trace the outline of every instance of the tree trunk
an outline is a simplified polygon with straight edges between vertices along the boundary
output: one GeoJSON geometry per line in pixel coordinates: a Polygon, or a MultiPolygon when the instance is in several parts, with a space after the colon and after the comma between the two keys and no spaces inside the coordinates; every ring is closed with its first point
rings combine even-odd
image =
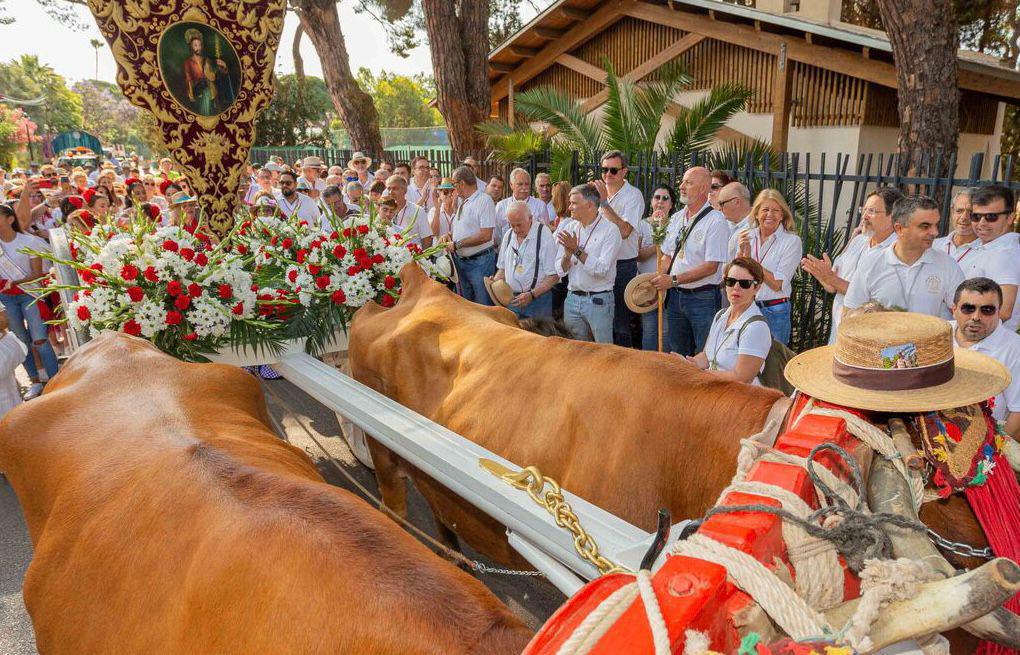
{"type": "Polygon", "coordinates": [[[351,72],[345,42],[341,29],[335,0],[299,0],[295,3],[302,27],[313,43],[322,65],[324,80],[340,119],[349,133],[353,149],[362,151],[377,159],[383,153],[383,145],[378,123],[378,116],[371,97],[360,88],[351,72]]]}
{"type": "Polygon", "coordinates": [[[296,94],[299,104],[302,104],[304,100],[304,95],[305,75],[303,61],[300,51],[300,45],[304,33],[304,29],[300,22],[296,28],[292,44],[292,54],[295,70],[296,94]]]}
{"type": "Polygon", "coordinates": [[[956,150],[959,131],[959,102],[957,57],[958,43],[958,27],[952,0],[877,0],[885,28],[891,44],[898,80],[898,108],[900,123],[898,141],[901,173],[918,169],[925,156],[943,152],[941,175],[947,172],[949,155],[956,150]]]}
{"type": "Polygon", "coordinates": [[[445,120],[453,150],[460,156],[475,154],[484,145],[484,140],[474,126],[490,117],[490,96],[487,69],[489,2],[480,0],[421,0],[435,77],[439,110],[445,120]]]}

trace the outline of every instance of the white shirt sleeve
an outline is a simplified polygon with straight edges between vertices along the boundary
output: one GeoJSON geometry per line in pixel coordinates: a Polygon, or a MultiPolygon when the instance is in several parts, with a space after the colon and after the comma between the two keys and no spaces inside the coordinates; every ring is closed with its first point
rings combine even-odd
{"type": "Polygon", "coordinates": [[[482,229],[496,227],[496,220],[495,203],[488,194],[483,193],[481,197],[476,201],[479,205],[477,206],[479,227],[482,229]]]}
{"type": "Polygon", "coordinates": [[[705,236],[706,241],[704,258],[705,262],[714,262],[725,263],[729,261],[729,230],[728,223],[724,220],[716,220],[707,228],[705,236]]]}
{"type": "Polygon", "coordinates": [[[0,340],[0,377],[6,378],[14,375],[15,369],[24,361],[27,354],[27,348],[23,342],[12,332],[8,331],[0,340]]]}
{"type": "Polygon", "coordinates": [[[415,228],[418,238],[423,239],[434,236],[428,218],[428,213],[424,207],[415,207],[416,217],[415,228]]]}
{"type": "Polygon", "coordinates": [[[784,282],[791,281],[795,274],[802,258],[802,243],[800,238],[795,235],[790,235],[784,242],[784,246],[779,255],[779,262],[775,270],[770,271],[775,278],[784,282]]]}
{"type": "Polygon", "coordinates": [[[509,235],[513,233],[509,231],[505,233],[500,246],[497,259],[497,270],[506,270],[508,267],[508,261],[510,249],[508,246],[509,235]]]}
{"type": "Polygon", "coordinates": [[[1001,285],[1020,285],[1020,249],[1004,249],[982,253],[984,260],[982,267],[984,275],[1001,285]]]}
{"type": "Polygon", "coordinates": [[[855,309],[869,302],[870,298],[868,286],[868,273],[871,267],[859,266],[850,279],[843,303],[844,307],[848,309],[855,309]]]}
{"type": "Polygon", "coordinates": [[[755,321],[745,325],[738,341],[737,348],[738,355],[747,355],[759,357],[765,359],[770,351],[772,343],[772,337],[766,321],[755,321]]]}
{"type": "Polygon", "coordinates": [[[622,238],[618,229],[613,226],[609,226],[615,229],[605,230],[607,236],[599,242],[594,252],[589,252],[582,266],[587,272],[596,277],[603,277],[607,275],[611,267],[615,267],[617,253],[622,242],[622,238]]]}
{"type": "Polygon", "coordinates": [[[943,305],[941,313],[942,317],[948,319],[952,319],[952,309],[954,305],[954,298],[956,290],[965,278],[963,272],[958,263],[950,259],[952,266],[947,273],[947,278],[944,290],[943,305]]]}
{"type": "Polygon", "coordinates": [[[540,252],[541,259],[540,264],[540,276],[559,275],[557,259],[557,253],[558,249],[552,232],[546,227],[543,224],[540,228],[542,242],[540,252]]]}

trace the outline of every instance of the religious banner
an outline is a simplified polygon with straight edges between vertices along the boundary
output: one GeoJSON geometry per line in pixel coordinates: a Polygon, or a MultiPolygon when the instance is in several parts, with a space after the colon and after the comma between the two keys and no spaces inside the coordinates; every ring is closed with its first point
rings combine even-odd
{"type": "Polygon", "coordinates": [[[286,0],[87,0],[102,33],[109,44],[118,66],[117,82],[130,102],[152,113],[158,123],[164,143],[187,178],[212,229],[221,235],[231,230],[238,189],[255,135],[254,121],[259,112],[269,103],[273,94],[273,68],[284,19],[286,0]]]}

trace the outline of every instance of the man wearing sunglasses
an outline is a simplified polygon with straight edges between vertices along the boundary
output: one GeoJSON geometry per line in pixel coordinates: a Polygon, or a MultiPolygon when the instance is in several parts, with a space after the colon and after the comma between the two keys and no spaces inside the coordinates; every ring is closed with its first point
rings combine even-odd
{"type": "Polygon", "coordinates": [[[1005,423],[1005,431],[1014,438],[1020,437],[1020,336],[1004,327],[999,317],[1002,295],[1000,286],[989,278],[979,277],[966,280],[955,291],[953,313],[954,320],[950,322],[953,328],[956,347],[968,349],[988,355],[1001,363],[1009,370],[1012,379],[1010,385],[994,399],[993,415],[997,420],[1005,423]]]}
{"type": "Polygon", "coordinates": [[[624,299],[626,286],[637,274],[637,261],[640,235],[637,229],[644,215],[645,204],[643,194],[627,181],[628,167],[626,157],[621,151],[614,150],[604,153],[601,159],[601,181],[595,181],[594,185],[600,194],[601,215],[618,229],[622,238],[615,265],[613,343],[630,348],[633,344],[631,326],[636,317],[627,306],[624,299]]]}
{"type": "Polygon", "coordinates": [[[1016,302],[1018,285],[1020,281],[1020,247],[1017,233],[1012,232],[1014,195],[1010,188],[1000,185],[986,185],[975,190],[971,196],[971,221],[974,232],[981,241],[974,255],[977,263],[968,270],[968,277],[985,277],[993,280],[1001,287],[1002,299],[1000,310],[1000,317],[1008,330],[1015,332],[1020,316],[1016,302]]]}
{"type": "Polygon", "coordinates": [[[464,165],[454,170],[452,178],[454,188],[461,201],[456,211],[450,233],[440,238],[453,258],[460,282],[460,292],[462,297],[479,304],[492,306],[492,302],[484,284],[484,277],[494,275],[496,268],[496,258],[493,243],[493,233],[495,226],[495,204],[470,166],[464,165]]]}

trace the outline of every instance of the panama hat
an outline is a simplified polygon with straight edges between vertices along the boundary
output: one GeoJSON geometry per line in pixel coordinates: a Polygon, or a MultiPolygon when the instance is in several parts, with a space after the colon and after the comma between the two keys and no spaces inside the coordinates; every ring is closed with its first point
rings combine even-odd
{"type": "Polygon", "coordinates": [[[452,190],[456,188],[454,182],[451,178],[445,177],[447,178],[442,178],[440,184],[435,188],[438,190],[452,190]]]}
{"type": "Polygon", "coordinates": [[[650,282],[658,274],[652,273],[643,273],[634,277],[626,286],[624,294],[624,300],[627,307],[633,312],[640,314],[648,313],[656,309],[658,293],[656,288],[650,282]]]}
{"type": "Polygon", "coordinates": [[[371,167],[372,163],[372,159],[360,151],[355,151],[352,155],[350,160],[348,161],[347,166],[348,168],[352,168],[355,161],[364,160],[367,162],[367,166],[371,167]]]}
{"type": "Polygon", "coordinates": [[[434,263],[434,268],[438,276],[455,284],[459,281],[457,270],[452,259],[448,253],[441,253],[436,256],[434,263]]]}
{"type": "Polygon", "coordinates": [[[181,191],[176,193],[171,197],[170,204],[172,206],[181,206],[181,205],[197,203],[197,199],[191,196],[187,192],[181,191]]]}
{"type": "Polygon", "coordinates": [[[991,357],[967,349],[955,349],[951,326],[945,320],[928,315],[905,312],[881,312],[848,317],[841,321],[835,344],[810,350],[791,359],[784,370],[787,380],[799,390],[820,400],[859,409],[887,412],[924,412],[961,407],[981,402],[995,396],[1010,384],[1010,374],[1003,365],[991,357]]]}
{"type": "Polygon", "coordinates": [[[483,278],[485,287],[491,300],[496,304],[503,307],[507,307],[514,298],[514,294],[509,284],[503,280],[495,280],[491,277],[487,277],[483,278]]]}
{"type": "Polygon", "coordinates": [[[316,156],[308,156],[303,159],[301,163],[301,168],[326,168],[321,158],[316,156]]]}

